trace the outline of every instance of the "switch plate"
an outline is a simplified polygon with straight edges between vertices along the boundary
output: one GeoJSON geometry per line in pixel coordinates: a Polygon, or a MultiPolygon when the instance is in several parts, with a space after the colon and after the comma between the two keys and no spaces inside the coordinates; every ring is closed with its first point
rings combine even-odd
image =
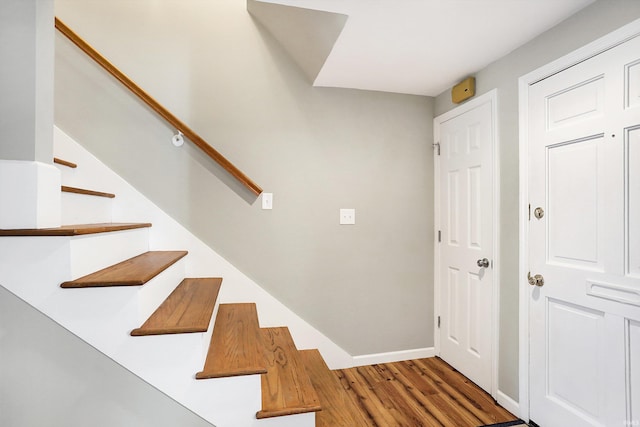
{"type": "Polygon", "coordinates": [[[343,225],[354,225],[355,223],[355,209],[349,208],[347,209],[340,209],[340,224],[343,225]]]}
{"type": "Polygon", "coordinates": [[[261,198],[262,196],[262,209],[265,210],[271,210],[273,207],[273,193],[265,193],[263,192],[261,198]]]}

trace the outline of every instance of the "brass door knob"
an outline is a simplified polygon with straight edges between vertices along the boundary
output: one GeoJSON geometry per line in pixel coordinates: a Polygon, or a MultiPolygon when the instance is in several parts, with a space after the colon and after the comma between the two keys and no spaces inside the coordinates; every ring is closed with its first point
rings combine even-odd
{"type": "Polygon", "coordinates": [[[530,272],[528,272],[528,283],[532,286],[536,286],[540,287],[544,286],[544,279],[542,275],[538,274],[531,276],[530,272]]]}

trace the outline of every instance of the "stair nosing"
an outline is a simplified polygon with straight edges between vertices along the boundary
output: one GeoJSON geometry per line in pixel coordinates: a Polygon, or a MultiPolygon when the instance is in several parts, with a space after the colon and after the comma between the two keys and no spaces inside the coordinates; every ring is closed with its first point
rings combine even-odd
{"type": "Polygon", "coordinates": [[[186,251],[149,251],[144,253],[107,267],[74,280],[63,282],[59,287],[66,288],[83,288],[121,286],[140,286],[145,284],[170,267],[189,253],[186,251]],[[127,278],[119,280],[107,277],[103,280],[94,280],[95,278],[105,274],[114,274],[114,272],[122,274],[119,270],[122,270],[125,266],[134,264],[140,260],[146,261],[146,258],[156,255],[163,254],[172,256],[160,265],[154,266],[152,270],[144,271],[142,277],[127,278]]]}
{"type": "Polygon", "coordinates": [[[54,163],[57,164],[71,168],[77,168],[77,164],[60,158],[54,157],[53,160],[54,163]]]}
{"type": "Polygon", "coordinates": [[[86,195],[93,196],[108,198],[116,198],[115,194],[111,193],[104,192],[74,187],[62,185],[60,191],[69,193],[86,195]]]}
{"type": "Polygon", "coordinates": [[[203,379],[209,379],[230,377],[239,376],[253,375],[264,374],[267,372],[266,368],[259,366],[244,369],[210,372],[208,373],[204,371],[201,371],[196,374],[195,378],[200,380],[203,379]]]}
{"type": "Polygon", "coordinates": [[[322,411],[321,405],[308,405],[306,406],[300,406],[293,408],[289,408],[278,410],[261,410],[256,413],[256,418],[261,419],[277,417],[291,415],[322,411]]]}
{"type": "Polygon", "coordinates": [[[50,236],[54,237],[61,236],[65,237],[104,233],[153,227],[151,223],[97,223],[95,224],[80,224],[68,225],[54,228],[32,229],[0,229],[0,237],[23,236],[50,236]]]}

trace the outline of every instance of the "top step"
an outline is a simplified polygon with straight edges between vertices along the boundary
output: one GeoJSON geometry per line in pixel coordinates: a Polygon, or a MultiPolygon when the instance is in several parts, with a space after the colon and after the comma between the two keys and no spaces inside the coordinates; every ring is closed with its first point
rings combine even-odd
{"type": "Polygon", "coordinates": [[[98,223],[94,224],[84,224],[68,225],[54,228],[36,229],[12,229],[8,230],[0,229],[0,237],[3,236],[74,236],[110,232],[152,227],[152,223],[98,223]]]}
{"type": "Polygon", "coordinates": [[[71,168],[77,168],[77,164],[58,158],[54,157],[53,162],[57,164],[65,166],[71,168]]]}
{"type": "Polygon", "coordinates": [[[172,265],[183,257],[187,255],[187,251],[150,251],[80,278],[72,281],[64,282],[60,286],[64,288],[100,287],[113,286],[138,286],[143,285],[157,275],[172,265]]]}

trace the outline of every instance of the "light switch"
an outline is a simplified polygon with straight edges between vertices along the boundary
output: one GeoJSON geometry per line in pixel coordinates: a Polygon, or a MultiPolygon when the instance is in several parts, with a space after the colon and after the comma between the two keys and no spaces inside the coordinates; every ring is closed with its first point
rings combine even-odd
{"type": "Polygon", "coordinates": [[[340,209],[340,224],[343,225],[354,225],[355,223],[355,209],[350,208],[348,209],[340,209]]]}
{"type": "Polygon", "coordinates": [[[262,209],[264,210],[268,210],[272,209],[273,205],[273,193],[265,193],[263,192],[261,198],[262,196],[262,209]]]}

